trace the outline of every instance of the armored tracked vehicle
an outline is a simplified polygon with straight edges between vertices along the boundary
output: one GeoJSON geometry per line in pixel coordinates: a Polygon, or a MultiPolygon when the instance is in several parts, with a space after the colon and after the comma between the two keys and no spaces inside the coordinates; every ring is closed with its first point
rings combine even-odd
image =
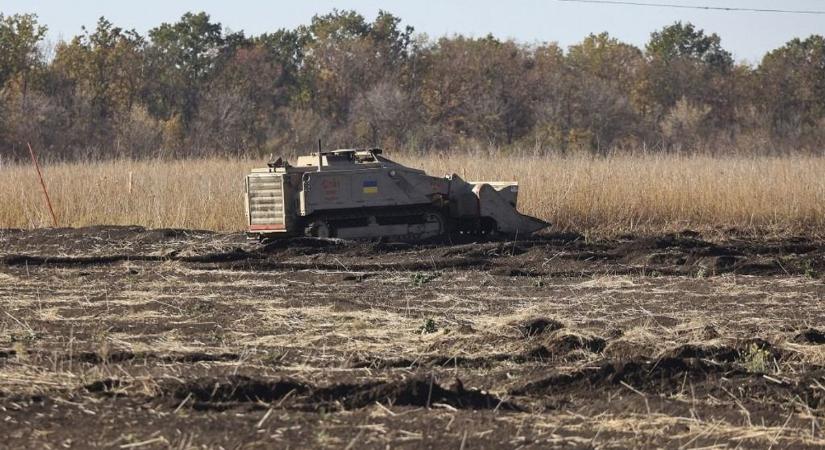
{"type": "Polygon", "coordinates": [[[549,225],[544,221],[520,214],[516,209],[518,189],[518,182],[467,182],[454,174],[443,178],[430,176],[421,170],[406,167],[384,157],[380,148],[319,151],[308,156],[300,156],[294,166],[280,158],[267,164],[267,168],[253,169],[245,178],[246,215],[249,235],[262,239],[301,235],[317,237],[351,239],[387,238],[399,240],[419,240],[451,233],[528,235],[549,225]]]}

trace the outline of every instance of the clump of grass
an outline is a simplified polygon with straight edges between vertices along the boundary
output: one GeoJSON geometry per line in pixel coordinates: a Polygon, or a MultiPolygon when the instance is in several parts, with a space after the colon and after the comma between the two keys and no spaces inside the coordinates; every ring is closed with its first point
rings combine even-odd
{"type": "Polygon", "coordinates": [[[438,328],[436,323],[434,319],[428,317],[423,325],[418,328],[418,334],[431,334],[437,332],[438,328]]]}
{"type": "Polygon", "coordinates": [[[25,345],[30,344],[36,341],[42,337],[40,334],[30,329],[17,333],[11,333],[10,340],[12,344],[20,343],[25,345]]]}
{"type": "Polygon", "coordinates": [[[38,340],[42,338],[40,334],[31,329],[28,329],[18,333],[11,333],[10,340],[12,348],[18,360],[23,361],[28,360],[28,349],[38,340]]]}
{"type": "Polygon", "coordinates": [[[213,302],[208,300],[196,300],[189,304],[187,309],[192,313],[197,315],[210,314],[215,310],[215,306],[213,302]]]}
{"type": "Polygon", "coordinates": [[[93,335],[93,341],[96,341],[98,352],[99,357],[104,361],[108,359],[111,350],[109,330],[107,329],[98,329],[93,335]]]}
{"type": "Polygon", "coordinates": [[[803,263],[804,277],[811,279],[815,279],[819,277],[818,273],[814,267],[811,260],[807,260],[803,263]]]}
{"type": "Polygon", "coordinates": [[[439,277],[440,274],[437,272],[416,272],[411,275],[410,278],[411,283],[416,286],[421,286],[430,282],[439,277]]]}
{"type": "Polygon", "coordinates": [[[775,367],[775,362],[771,352],[755,343],[751,343],[740,353],[739,362],[747,371],[754,373],[771,373],[775,367]]]}

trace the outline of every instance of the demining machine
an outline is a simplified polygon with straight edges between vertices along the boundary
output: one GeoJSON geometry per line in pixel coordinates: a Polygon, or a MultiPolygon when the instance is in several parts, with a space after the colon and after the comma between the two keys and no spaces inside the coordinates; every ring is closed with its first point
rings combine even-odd
{"type": "Polygon", "coordinates": [[[298,157],[295,166],[280,158],[269,162],[265,168],[253,169],[245,178],[245,204],[249,236],[263,240],[294,236],[308,236],[321,238],[419,240],[453,234],[498,234],[527,236],[550,225],[542,220],[521,214],[517,210],[518,182],[467,182],[455,174],[444,177],[431,176],[420,170],[404,166],[385,157],[379,148],[321,151],[298,157]]]}

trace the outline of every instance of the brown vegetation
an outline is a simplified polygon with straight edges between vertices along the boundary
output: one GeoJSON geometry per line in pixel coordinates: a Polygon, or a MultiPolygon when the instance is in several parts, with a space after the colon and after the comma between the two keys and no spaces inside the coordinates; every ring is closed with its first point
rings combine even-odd
{"type": "Polygon", "coordinates": [[[315,16],[308,25],[251,36],[227,30],[204,13],[186,13],[177,22],[160,24],[145,35],[120,28],[103,17],[93,29],[50,47],[42,46],[46,30],[33,15],[0,16],[0,160],[24,158],[27,140],[56,159],[246,156],[307,149],[321,138],[328,147],[381,146],[425,151],[463,149],[480,146],[535,149],[543,153],[578,153],[599,154],[644,148],[651,152],[688,152],[757,154],[820,153],[825,142],[825,38],[817,35],[795,39],[767,53],[757,64],[737,63],[717,35],[678,21],[652,33],[643,49],[602,33],[583,36],[582,41],[564,49],[553,42],[526,44],[489,36],[474,38],[458,35],[430,39],[401,24],[401,19],[383,10],[372,21],[350,10],[315,16]]]}
{"type": "MultiPolygon", "coordinates": [[[[743,232],[822,234],[825,226],[825,158],[812,156],[756,157],[659,156],[557,157],[478,153],[458,155],[448,153],[426,156],[388,154],[403,163],[424,169],[436,176],[454,172],[469,180],[517,180],[520,184],[520,210],[554,223],[555,229],[602,234],[689,229],[714,230],[736,228],[743,232]]],[[[100,224],[133,224],[151,227],[171,227],[237,231],[244,227],[241,177],[250,169],[263,165],[263,160],[202,159],[171,161],[160,160],[54,164],[43,168],[61,226],[76,226],[100,224]]],[[[13,165],[0,168],[0,228],[31,228],[51,225],[34,169],[29,165],[13,165]]]]}

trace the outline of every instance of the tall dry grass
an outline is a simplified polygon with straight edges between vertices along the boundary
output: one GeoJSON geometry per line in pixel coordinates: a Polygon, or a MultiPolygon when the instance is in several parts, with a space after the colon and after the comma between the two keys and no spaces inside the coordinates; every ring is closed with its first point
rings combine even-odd
{"type": "MultiPolygon", "coordinates": [[[[825,230],[825,157],[809,156],[766,157],[652,156],[618,156],[605,159],[519,156],[511,158],[488,155],[435,155],[426,157],[401,155],[397,160],[436,175],[454,172],[469,180],[519,180],[521,187],[519,202],[521,211],[550,221],[559,228],[604,235],[627,232],[652,232],[683,229],[714,230],[734,227],[747,232],[784,234],[793,233],[823,234],[825,230]]],[[[72,163],[44,166],[44,173],[61,226],[82,226],[96,224],[137,224],[149,227],[173,227],[224,230],[243,230],[242,177],[250,168],[263,165],[263,161],[249,160],[206,159],[190,161],[116,161],[87,164],[72,163]]],[[[0,168],[0,228],[29,228],[50,226],[50,220],[34,170],[29,166],[7,166],[0,168]]]]}

